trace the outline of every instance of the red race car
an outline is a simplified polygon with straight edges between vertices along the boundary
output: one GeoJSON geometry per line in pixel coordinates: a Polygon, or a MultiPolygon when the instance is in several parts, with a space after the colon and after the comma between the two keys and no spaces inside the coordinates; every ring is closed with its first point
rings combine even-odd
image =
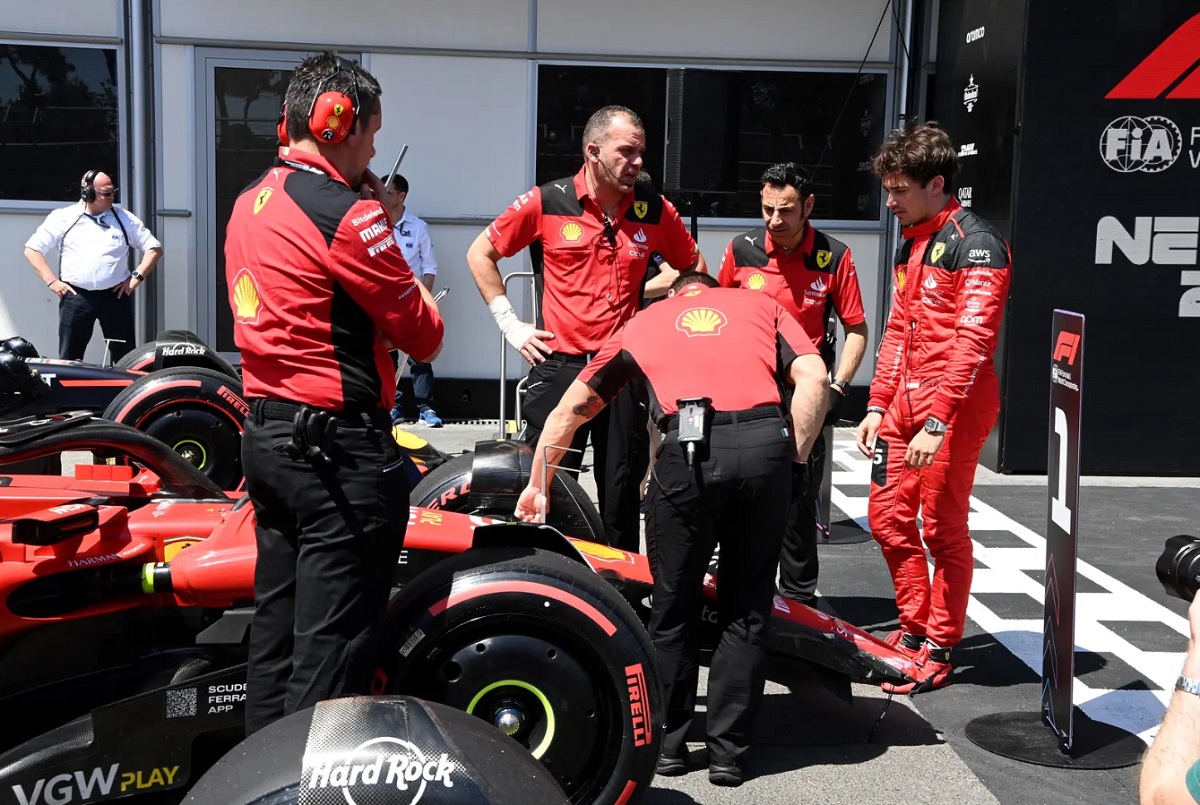
{"type": "MultiPolygon", "coordinates": [[[[73,477],[4,475],[0,465],[0,751],[0,801],[30,805],[108,801],[129,796],[175,797],[242,737],[246,635],[251,613],[255,551],[253,511],[245,498],[235,500],[164,444],[134,429],[78,413],[0,424],[0,464],[75,450],[131,459],[131,463],[79,464],[73,477]]],[[[552,527],[502,523],[486,516],[414,506],[411,511],[374,692],[408,694],[452,705],[488,721],[530,749],[575,803],[630,803],[641,797],[653,778],[662,721],[661,692],[641,611],[652,584],[647,558],[567,536],[552,527]]],[[[869,635],[835,618],[777,599],[773,647],[783,655],[869,681],[908,681],[909,660],[869,635]]],[[[473,454],[481,475],[462,497],[471,501],[486,476],[492,506],[522,480],[506,470],[528,460],[518,445],[497,441],[473,454]]],[[[553,490],[557,500],[573,500],[565,487],[553,490]]]]}

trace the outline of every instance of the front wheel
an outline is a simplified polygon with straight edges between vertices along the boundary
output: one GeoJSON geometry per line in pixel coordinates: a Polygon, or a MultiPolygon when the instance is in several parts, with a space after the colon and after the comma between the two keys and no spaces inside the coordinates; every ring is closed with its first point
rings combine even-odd
{"type": "Polygon", "coordinates": [[[635,803],[649,787],[654,774],[663,717],[662,695],[649,636],[628,603],[587,567],[559,555],[532,549],[499,548],[471,551],[440,562],[404,588],[391,604],[383,667],[387,692],[403,692],[454,706],[487,721],[526,747],[552,774],[573,803],[635,803]]]}

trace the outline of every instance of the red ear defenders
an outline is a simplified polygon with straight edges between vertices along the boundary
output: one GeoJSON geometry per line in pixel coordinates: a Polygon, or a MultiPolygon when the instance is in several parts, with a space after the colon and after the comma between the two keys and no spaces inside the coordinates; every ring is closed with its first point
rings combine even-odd
{"type": "MultiPolygon", "coordinates": [[[[357,84],[355,79],[354,86],[354,98],[335,90],[320,92],[314,98],[308,114],[308,128],[314,139],[333,144],[340,143],[347,137],[353,128],[358,104],[357,84]]],[[[277,134],[282,145],[286,147],[291,144],[287,133],[286,104],[281,111],[277,126],[277,134]]],[[[327,83],[342,70],[337,70],[322,82],[322,86],[327,83]]]]}

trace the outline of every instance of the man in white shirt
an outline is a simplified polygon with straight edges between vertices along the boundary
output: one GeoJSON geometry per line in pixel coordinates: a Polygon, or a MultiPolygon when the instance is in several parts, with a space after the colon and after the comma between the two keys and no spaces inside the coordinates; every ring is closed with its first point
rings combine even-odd
{"type": "MultiPolygon", "coordinates": [[[[406,209],[406,200],[410,185],[404,176],[396,174],[388,187],[386,205],[394,222],[394,236],[409,267],[432,294],[437,272],[437,265],[427,225],[424,221],[406,209]]],[[[413,385],[414,397],[419,410],[418,421],[428,426],[438,428],[444,424],[433,407],[434,374],[432,364],[418,361],[410,357],[408,361],[413,385]]],[[[402,394],[398,387],[391,413],[393,422],[403,420],[402,394]]]]}
{"type": "Polygon", "coordinates": [[[42,280],[59,298],[59,358],[81,361],[98,319],[104,336],[110,341],[112,361],[117,361],[135,346],[133,293],[143,282],[162,257],[162,245],[135,215],[114,205],[116,189],[110,176],[97,170],[90,170],[82,177],[80,202],[52,211],[25,245],[25,257],[42,280]],[[143,256],[135,271],[129,271],[127,256],[131,248],[143,251],[143,256]],[[58,277],[46,262],[46,254],[55,249],[60,253],[58,277]]]}

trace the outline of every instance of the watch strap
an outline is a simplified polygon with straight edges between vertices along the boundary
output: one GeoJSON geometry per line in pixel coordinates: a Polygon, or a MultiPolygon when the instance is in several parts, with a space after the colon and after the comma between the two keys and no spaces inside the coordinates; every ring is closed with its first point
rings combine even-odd
{"type": "Polygon", "coordinates": [[[1200,697],[1200,679],[1192,678],[1181,675],[1178,678],[1175,685],[1175,690],[1185,692],[1200,697]]]}
{"type": "Polygon", "coordinates": [[[140,282],[143,278],[139,271],[135,270],[131,272],[131,278],[139,280],[140,282]]]}
{"type": "Polygon", "coordinates": [[[835,379],[830,382],[830,386],[839,390],[840,393],[844,395],[849,391],[849,385],[848,381],[835,379]]]}

